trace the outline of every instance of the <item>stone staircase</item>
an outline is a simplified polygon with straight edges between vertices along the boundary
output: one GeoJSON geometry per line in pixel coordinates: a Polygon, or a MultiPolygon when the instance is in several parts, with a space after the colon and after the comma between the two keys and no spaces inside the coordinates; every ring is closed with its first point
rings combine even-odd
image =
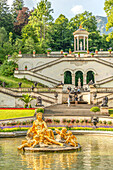
{"type": "Polygon", "coordinates": [[[69,106],[68,108],[67,104],[64,104],[60,105],[56,105],[48,107],[45,108],[45,112],[44,115],[47,116],[92,116],[95,114],[91,112],[90,113],[90,109],[95,105],[82,104],[80,104],[74,105],[76,104],[71,104],[70,108],[69,106]]]}
{"type": "MultiPolygon", "coordinates": [[[[107,61],[103,60],[100,58],[92,57],[94,58],[83,57],[85,58],[72,58],[66,57],[68,58],[63,57],[59,57],[61,58],[58,58],[50,62],[48,62],[44,64],[33,68],[27,71],[20,70],[16,71],[15,70],[14,76],[20,78],[24,78],[24,77],[28,79],[29,80],[35,81],[38,82],[42,82],[40,83],[44,84],[49,87],[55,87],[59,84],[61,83],[61,79],[60,81],[56,79],[52,78],[51,79],[51,75],[47,76],[44,75],[39,72],[47,68],[51,69],[51,66],[56,65],[59,63],[61,63],[67,61],[95,61],[95,62],[103,64],[109,67],[112,67],[113,69],[113,63],[111,63],[107,61]]],[[[100,85],[108,82],[113,80],[113,76],[109,76],[111,77],[106,77],[106,79],[99,80],[97,81],[97,85],[100,85]]]]}
{"type": "Polygon", "coordinates": [[[15,71],[14,75],[16,76],[14,77],[24,78],[25,77],[29,80],[40,82],[45,85],[52,87],[54,87],[58,85],[58,84],[62,82],[60,81],[59,81],[50,77],[43,75],[39,73],[34,73],[31,71],[26,71],[18,70],[20,71],[15,71]]]}
{"type": "Polygon", "coordinates": [[[28,94],[36,98],[40,96],[42,98],[42,102],[46,103],[46,105],[51,106],[49,105],[54,105],[56,102],[56,98],[54,97],[49,96],[49,94],[46,95],[42,93],[36,92],[31,92],[27,91],[25,92],[21,92],[17,91],[19,92],[15,91],[11,90],[11,89],[0,87],[0,92],[7,95],[18,98],[22,97],[22,94],[28,94]]]}
{"type": "Polygon", "coordinates": [[[106,78],[105,78],[95,82],[97,83],[95,84],[100,85],[106,83],[113,80],[113,76],[111,76],[106,78]]]}
{"type": "Polygon", "coordinates": [[[32,69],[30,69],[30,71],[35,72],[39,71],[46,68],[58,63],[61,62],[62,57],[60,58],[59,58],[50,62],[44,64],[39,66],[32,69]]]}
{"type": "Polygon", "coordinates": [[[108,97],[108,101],[109,101],[113,100],[113,93],[110,93],[110,94],[98,97],[94,100],[94,104],[98,105],[96,104],[101,105],[104,97],[107,96],[108,97]]]}

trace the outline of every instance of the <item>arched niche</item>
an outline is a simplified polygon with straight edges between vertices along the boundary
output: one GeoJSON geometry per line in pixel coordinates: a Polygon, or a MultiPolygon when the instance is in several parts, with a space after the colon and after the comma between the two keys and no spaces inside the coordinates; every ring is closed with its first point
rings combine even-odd
{"type": "Polygon", "coordinates": [[[83,72],[81,71],[77,71],[75,74],[75,86],[78,87],[78,80],[80,77],[81,85],[82,87],[83,85],[83,72]]]}
{"type": "Polygon", "coordinates": [[[86,79],[87,85],[92,79],[93,83],[95,83],[94,72],[93,71],[89,71],[88,70],[86,79]]]}
{"type": "Polygon", "coordinates": [[[70,71],[65,71],[64,74],[64,84],[72,84],[72,75],[70,71]]]}

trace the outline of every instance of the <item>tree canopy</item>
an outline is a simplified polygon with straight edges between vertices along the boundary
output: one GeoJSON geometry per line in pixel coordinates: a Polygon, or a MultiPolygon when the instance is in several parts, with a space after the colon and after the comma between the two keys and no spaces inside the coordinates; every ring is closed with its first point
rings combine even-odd
{"type": "MultiPolygon", "coordinates": [[[[107,15],[108,21],[107,25],[106,26],[106,30],[108,31],[112,26],[113,28],[113,0],[105,0],[105,5],[104,9],[107,15]]],[[[107,38],[108,42],[110,39],[113,39],[113,32],[111,32],[107,38]]]]}
{"type": "MultiPolygon", "coordinates": [[[[100,49],[106,50],[113,46],[112,37],[113,39],[113,33],[110,33],[108,37],[108,35],[100,35],[100,33],[97,29],[97,22],[95,16],[90,12],[86,11],[80,14],[75,15],[74,17],[69,20],[65,15],[61,14],[59,16],[55,21],[52,15],[53,11],[51,7],[51,3],[47,0],[40,0],[36,8],[31,9],[30,11],[28,7],[24,6],[24,0],[14,0],[11,9],[10,9],[7,2],[9,0],[0,0],[0,62],[2,62],[7,58],[4,56],[11,55],[16,52],[17,54],[20,50],[24,53],[32,53],[34,49],[38,53],[45,53],[49,47],[54,51],[58,51],[62,49],[67,52],[68,52],[70,48],[73,52],[73,48],[74,41],[73,32],[79,29],[80,25],[89,32],[89,51],[95,51],[95,49],[100,49]],[[110,41],[108,43],[106,39],[110,41]]],[[[107,30],[113,26],[113,0],[105,0],[105,10],[107,14],[108,20],[107,26],[107,30]]]]}

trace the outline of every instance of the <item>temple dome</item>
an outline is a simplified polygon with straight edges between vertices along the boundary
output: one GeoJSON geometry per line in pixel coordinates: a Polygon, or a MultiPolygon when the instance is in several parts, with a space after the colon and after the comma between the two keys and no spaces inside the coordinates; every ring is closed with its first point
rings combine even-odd
{"type": "Polygon", "coordinates": [[[73,33],[73,35],[79,35],[80,34],[89,35],[89,32],[82,28],[82,26],[80,26],[78,30],[73,33]]]}

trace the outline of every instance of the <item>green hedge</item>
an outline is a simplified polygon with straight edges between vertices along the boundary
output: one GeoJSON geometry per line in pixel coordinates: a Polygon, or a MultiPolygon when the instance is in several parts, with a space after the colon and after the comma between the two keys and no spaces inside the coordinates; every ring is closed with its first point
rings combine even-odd
{"type": "MultiPolygon", "coordinates": [[[[113,114],[113,109],[109,109],[109,113],[110,115],[113,114]]],[[[113,116],[112,115],[112,117],[113,117],[113,116]]]]}
{"type": "Polygon", "coordinates": [[[14,109],[14,110],[9,109],[3,110],[5,109],[0,109],[0,120],[5,119],[18,118],[23,117],[27,117],[34,116],[35,112],[35,108],[34,110],[25,109],[27,110],[21,110],[23,109],[20,110],[16,109],[18,110],[14,109]]]}

